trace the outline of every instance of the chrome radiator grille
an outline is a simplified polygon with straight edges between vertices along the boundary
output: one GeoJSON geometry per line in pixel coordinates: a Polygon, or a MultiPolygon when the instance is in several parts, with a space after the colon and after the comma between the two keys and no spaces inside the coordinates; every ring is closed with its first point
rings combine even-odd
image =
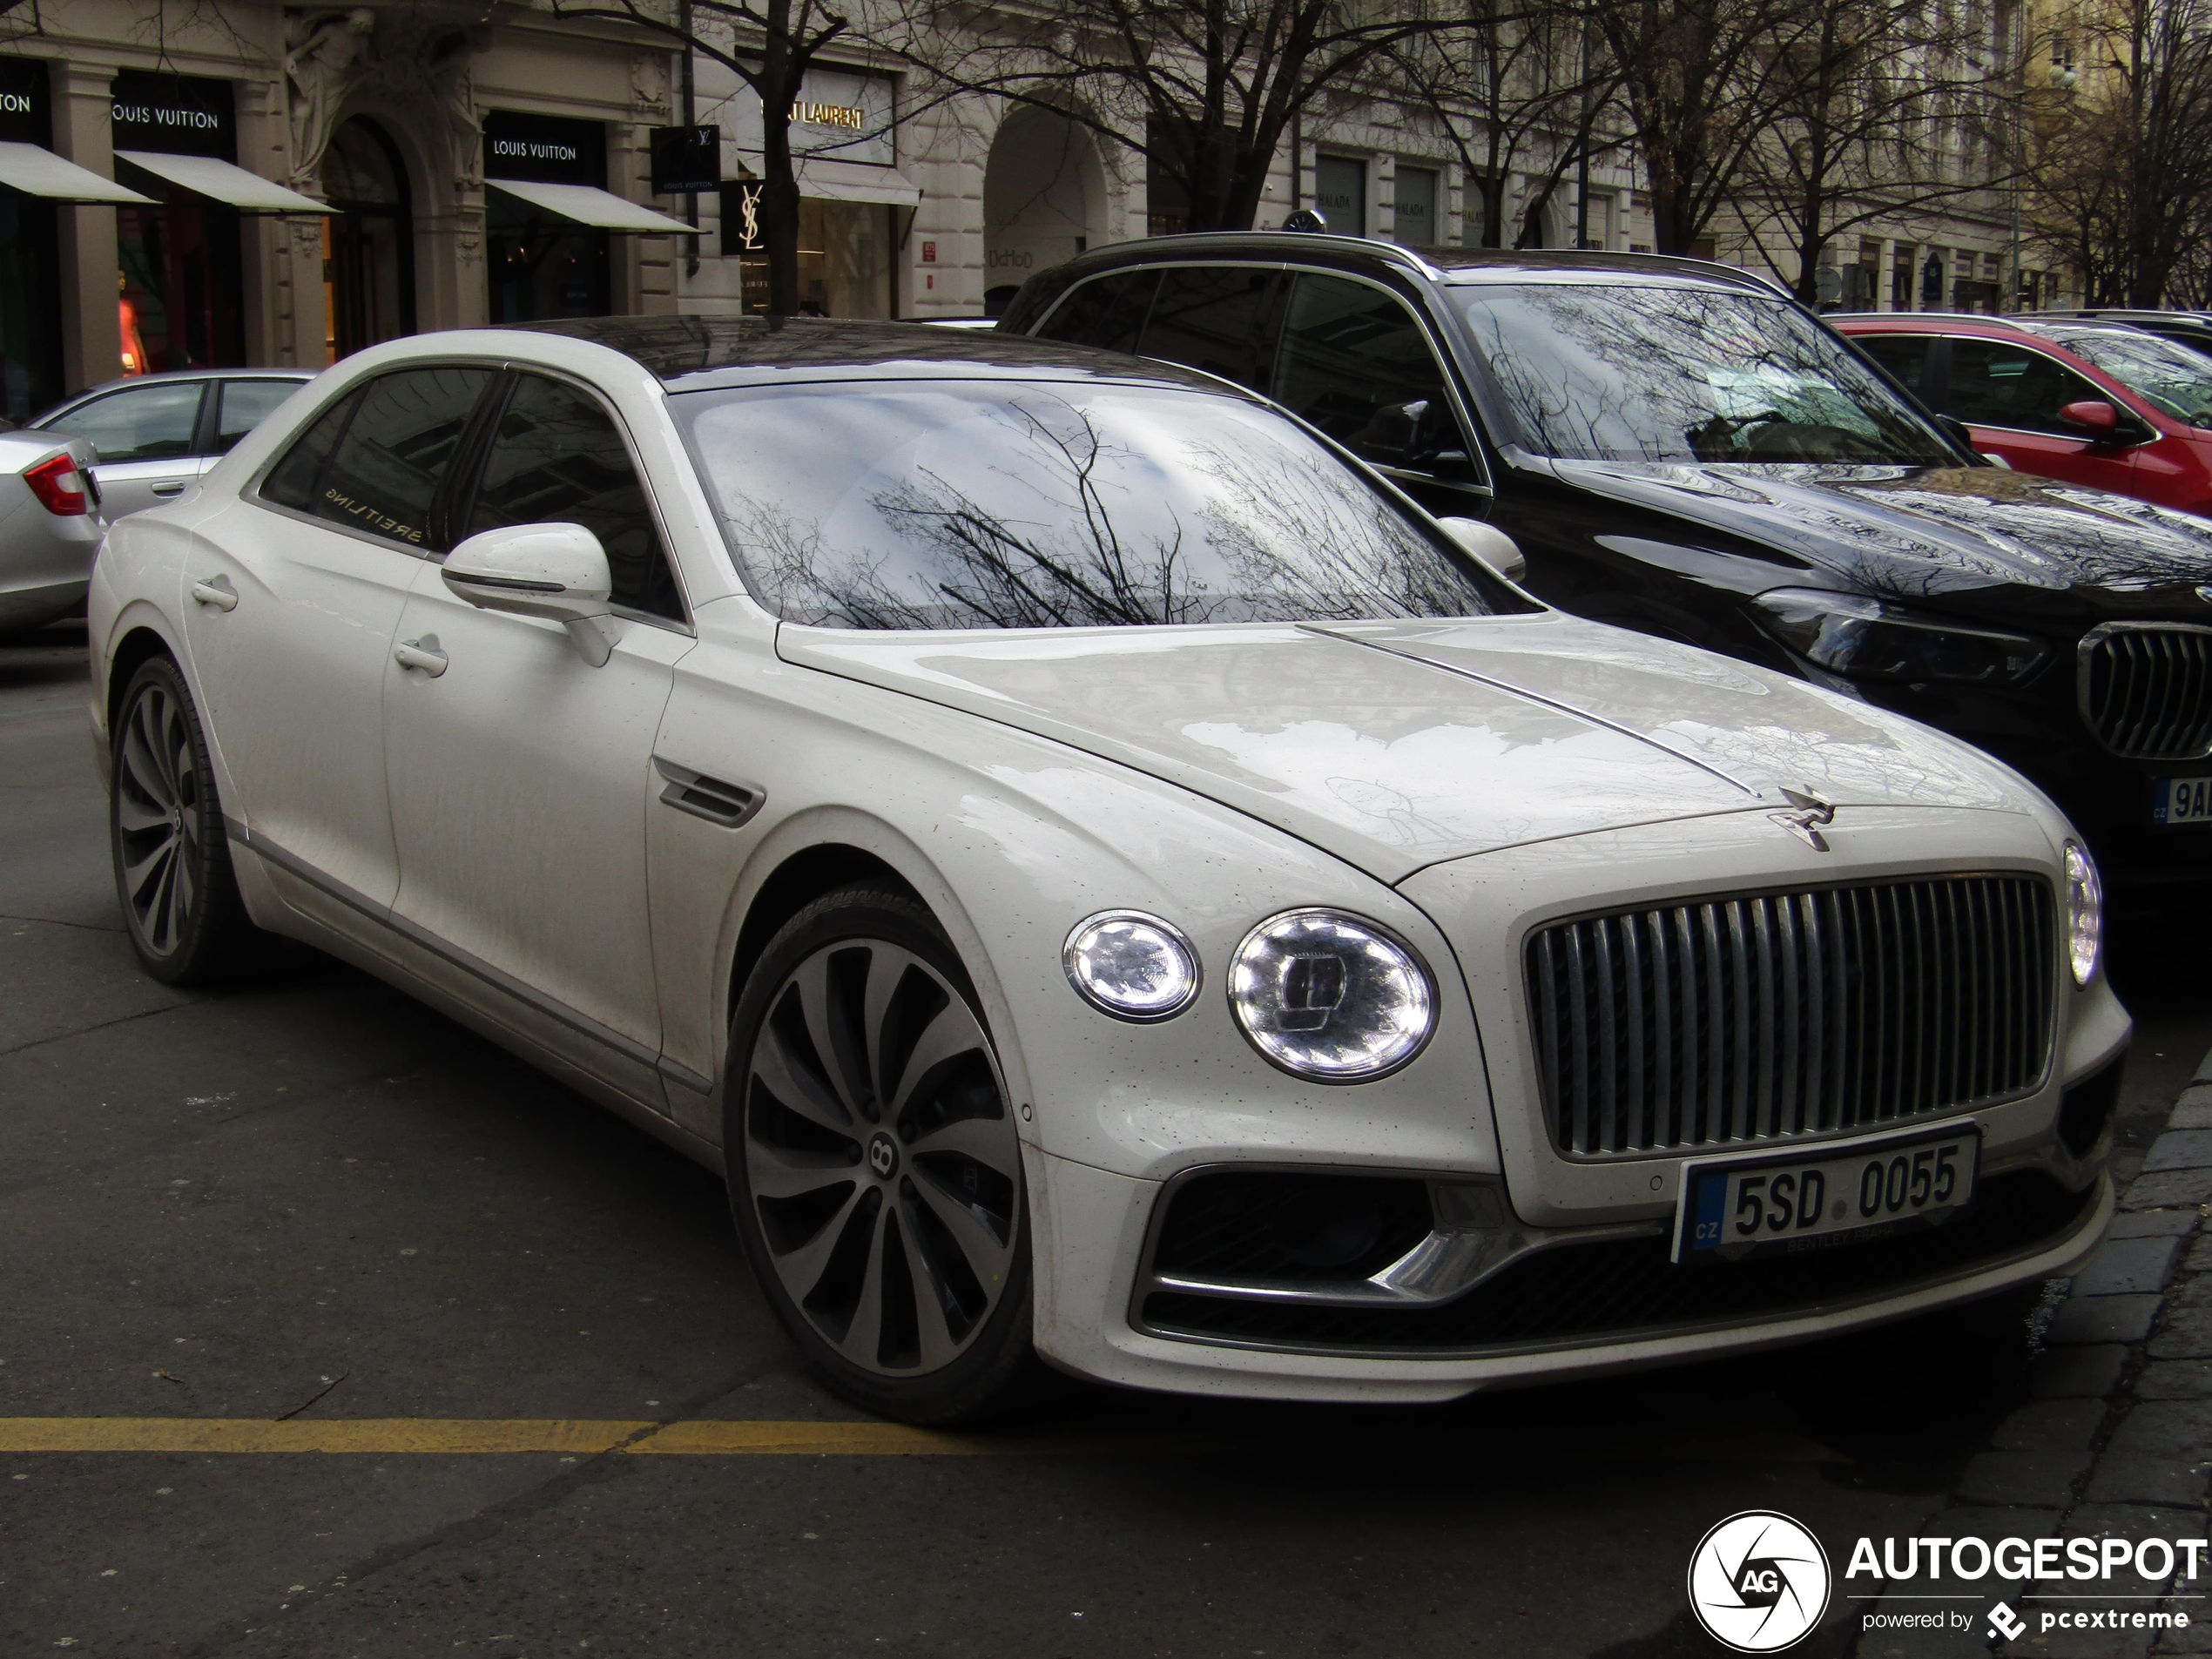
{"type": "Polygon", "coordinates": [[[2212,630],[2177,627],[2107,626],[2085,636],[2080,651],[2080,698],[2082,714],[2099,739],[2115,754],[2132,759],[2192,759],[2212,753],[2212,630]]]}
{"type": "Polygon", "coordinates": [[[2016,1096],[2040,1082],[2053,1047],[2057,945],[2052,886],[2034,877],[1973,874],[1645,908],[1552,925],[1529,936],[1526,968],[1542,1096],[1554,1145],[1571,1157],[1644,1155],[1872,1128],[2016,1096]]]}

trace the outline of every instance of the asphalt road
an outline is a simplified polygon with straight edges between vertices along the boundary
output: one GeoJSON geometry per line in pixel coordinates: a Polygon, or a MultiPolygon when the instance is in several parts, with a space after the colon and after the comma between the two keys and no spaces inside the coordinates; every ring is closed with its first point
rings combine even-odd
{"type": "MultiPolygon", "coordinates": [[[[969,1655],[995,1656],[1608,1655],[1648,1659],[1718,1650],[1689,1623],[1682,1586],[1690,1548],[1713,1522],[1745,1507],[1779,1508],[1827,1538],[1911,1530],[2021,1393],[2033,1294],[1816,1348],[1415,1410],[1265,1408],[1059,1386],[1021,1438],[977,1456],[0,1453],[0,1652],[115,1655],[969,1655]]],[[[118,921],[85,733],[82,630],[0,645],[0,1417],[850,1421],[795,1365],[740,1261],[715,1180],[459,1028],[363,976],[302,950],[258,984],[214,995],[174,994],[137,974],[118,921]]],[[[2140,1020],[2123,1137],[2140,1148],[2212,1039],[2200,917],[2149,916],[2116,940],[2114,972],[2140,1020]]],[[[1811,1651],[1844,1649],[1842,1609],[1811,1651]]]]}

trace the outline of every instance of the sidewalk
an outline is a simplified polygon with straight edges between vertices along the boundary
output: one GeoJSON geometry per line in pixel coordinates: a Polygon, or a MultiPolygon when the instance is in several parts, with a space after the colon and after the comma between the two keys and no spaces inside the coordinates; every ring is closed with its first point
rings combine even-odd
{"type": "MultiPolygon", "coordinates": [[[[1923,1524],[1921,1536],[1982,1538],[2206,1536],[2208,1469],[2212,1467],[2212,1233],[2202,1229],[2212,1211],[2212,1054],[2206,1055],[2136,1172],[2114,1161],[2125,1184],[2111,1236],[2055,1300],[2031,1377],[2031,1398],[1998,1427],[1988,1449],[1973,1460],[1949,1505],[1923,1524]]],[[[1856,1644],[1858,1659],[1920,1659],[1921,1656],[1991,1653],[2050,1659],[2143,1659],[2147,1655],[2212,1653],[2212,1571],[2193,1583],[2175,1582],[2162,1608],[2189,1615],[2188,1629],[2034,1631],[2039,1611],[2057,1602],[2022,1602],[2014,1586],[1986,1577],[1973,1583],[1920,1579],[1910,1588],[1919,1594],[1979,1594],[1972,1635],[1868,1632],[1856,1644]],[[1992,1639],[1985,1615],[2000,1597],[2032,1624],[2013,1642],[1992,1639]]],[[[1929,1605],[1898,1590],[1878,1604],[1885,1613],[1909,1613],[1929,1605]]]]}

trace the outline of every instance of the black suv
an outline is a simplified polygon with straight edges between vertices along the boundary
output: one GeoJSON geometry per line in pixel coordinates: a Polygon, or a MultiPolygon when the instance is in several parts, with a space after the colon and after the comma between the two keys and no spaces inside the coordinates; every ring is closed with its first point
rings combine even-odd
{"type": "Polygon", "coordinates": [[[2212,879],[2212,522],[2117,496],[2024,476],[1992,465],[1816,317],[1757,277],[1699,260],[1557,252],[1428,253],[1325,233],[1252,233],[1166,237],[1103,248],[1029,278],[999,324],[1003,330],[1137,353],[1206,370],[1277,399],[1440,515],[1480,517],[1511,536],[1527,557],[1526,587],[1564,610],[1737,655],[1919,718],[1980,745],[2043,786],[2089,839],[2114,883],[2137,887],[2212,879]]]}

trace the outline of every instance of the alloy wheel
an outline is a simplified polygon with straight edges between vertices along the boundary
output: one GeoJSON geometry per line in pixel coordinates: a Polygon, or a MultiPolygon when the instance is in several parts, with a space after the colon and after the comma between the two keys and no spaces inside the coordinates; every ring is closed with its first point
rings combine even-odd
{"type": "Polygon", "coordinates": [[[189,724],[181,703],[164,686],[154,682],[142,686],[125,711],[117,760],[116,810],[120,880],[136,931],[145,948],[158,957],[174,954],[185,936],[199,897],[200,840],[204,829],[199,780],[189,724]]]}
{"type": "Polygon", "coordinates": [[[820,1336],[850,1363],[876,1375],[908,1378],[940,1370],[967,1351],[999,1303],[1015,1265],[1022,1184],[1017,1136],[989,1042],[963,993],[915,954],[886,941],[846,940],[814,951],[777,987],[753,1044],[745,1085],[743,1159],[746,1194],[781,1286],[820,1336]]]}

